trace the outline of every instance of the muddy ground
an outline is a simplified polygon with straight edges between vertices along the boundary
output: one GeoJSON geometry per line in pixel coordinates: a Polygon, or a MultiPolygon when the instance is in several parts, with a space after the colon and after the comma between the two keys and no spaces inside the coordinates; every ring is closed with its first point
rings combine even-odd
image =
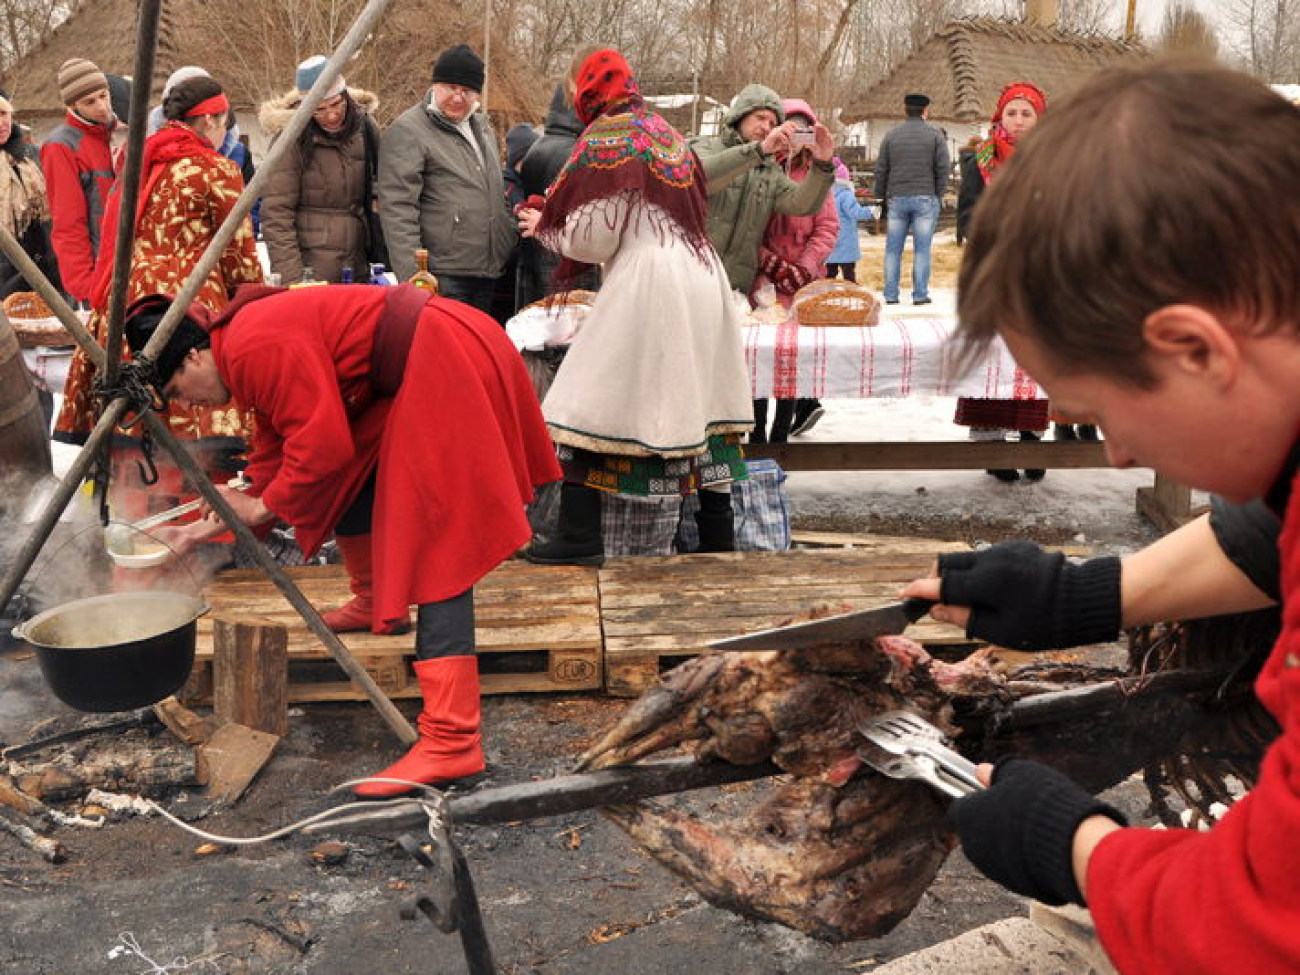
{"type": "MultiPolygon", "coordinates": [[[[27,975],[82,975],[86,973],[358,973],[450,975],[467,971],[458,939],[440,932],[424,917],[401,917],[426,881],[421,869],[391,838],[344,835],[348,855],[337,865],[321,865],[311,854],[324,837],[297,837],[200,856],[202,841],[157,818],[132,818],[94,830],[61,827],[54,833],[69,851],[66,863],[48,865],[0,833],[0,972],[27,975]],[[110,952],[129,938],[146,957],[110,952]]],[[[556,975],[683,972],[858,973],[999,918],[1025,914],[1025,902],[981,878],[956,852],[910,918],[878,940],[833,946],[711,907],[595,812],[457,831],[475,881],[499,972],[556,975]]],[[[197,823],[208,831],[243,836],[268,831],[332,805],[331,786],[380,769],[401,753],[395,738],[368,704],[320,704],[293,709],[288,736],[238,805],[197,823]]],[[[629,703],[595,695],[486,698],[483,713],[490,786],[561,775],[629,703]]],[[[32,657],[0,653],[0,746],[20,743],[37,722],[53,716],[77,717],[48,694],[32,657]]],[[[1144,793],[1126,784],[1110,797],[1141,819],[1144,793]]],[[[194,799],[174,795],[167,804],[179,812],[193,807],[194,799]]],[[[414,718],[415,702],[401,702],[402,711],[414,718]]],[[[707,805],[709,793],[692,799],[707,805]]]]}
{"type": "MultiPolygon", "coordinates": [[[[69,851],[65,864],[48,865],[0,835],[0,970],[27,975],[177,971],[197,972],[446,973],[466,972],[458,941],[424,920],[402,920],[403,910],[423,888],[422,870],[390,839],[346,835],[347,857],[340,865],[318,865],[311,856],[322,837],[300,837],[200,856],[202,841],[156,818],[114,822],[100,830],[61,828],[54,833],[69,851]],[[156,967],[135,956],[111,958],[109,952],[129,935],[156,967]],[[184,958],[190,967],[166,968],[184,958]]],[[[462,828],[457,834],[472,868],[498,970],[507,973],[665,973],[685,971],[775,973],[859,972],[998,918],[1025,913],[1025,903],[979,877],[956,853],[910,918],[882,939],[838,946],[823,945],[779,926],[748,921],[708,905],[593,811],[502,826],[462,828]]],[[[253,836],[331,805],[328,789],[341,781],[376,770],[399,752],[393,736],[367,705],[317,705],[294,711],[289,734],[238,806],[202,820],[201,827],[217,833],[253,836]]],[[[592,696],[488,698],[484,716],[491,785],[559,775],[627,703],[592,696]]],[[[32,659],[0,658],[0,684],[53,715],[64,709],[48,699],[32,659]]],[[[8,707],[0,738],[11,744],[23,736],[8,707]]],[[[1134,792],[1120,800],[1140,814],[1141,796],[1134,792]]],[[[188,801],[173,796],[170,807],[183,812],[188,801]]]]}

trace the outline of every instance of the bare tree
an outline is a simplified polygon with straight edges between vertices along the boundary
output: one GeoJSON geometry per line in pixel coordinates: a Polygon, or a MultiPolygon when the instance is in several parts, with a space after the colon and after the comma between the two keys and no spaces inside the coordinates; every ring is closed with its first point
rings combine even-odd
{"type": "Polygon", "coordinates": [[[1300,10],[1300,0],[1233,0],[1227,6],[1226,17],[1238,40],[1236,49],[1246,68],[1264,81],[1279,82],[1290,82],[1300,75],[1300,25],[1297,21],[1300,10]]]}
{"type": "Polygon", "coordinates": [[[1206,17],[1198,10],[1177,1],[1166,9],[1156,44],[1158,50],[1171,53],[1193,54],[1210,58],[1217,58],[1219,46],[1216,34],[1206,17]]]}
{"type": "Polygon", "coordinates": [[[75,6],[75,0],[0,0],[0,17],[2,21],[0,28],[0,63],[5,71],[41,42],[58,24],[65,20],[75,6]]]}

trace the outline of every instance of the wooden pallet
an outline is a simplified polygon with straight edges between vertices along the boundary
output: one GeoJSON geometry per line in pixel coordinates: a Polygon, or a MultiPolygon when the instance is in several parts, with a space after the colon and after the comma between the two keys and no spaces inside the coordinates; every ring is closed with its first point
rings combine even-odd
{"type": "MultiPolygon", "coordinates": [[[[836,612],[865,608],[895,600],[902,583],[928,573],[938,552],[968,550],[967,544],[925,539],[862,536],[863,544],[851,548],[802,550],[768,553],[735,553],[609,560],[600,571],[601,615],[605,638],[606,691],[615,696],[636,696],[652,685],[663,671],[700,652],[708,640],[779,625],[816,606],[827,606],[836,612]]],[[[908,630],[908,635],[926,644],[947,646],[969,643],[961,629],[926,618],[908,630]]]]}
{"type": "MultiPolygon", "coordinates": [[[[541,567],[512,559],[484,578],[476,587],[476,637],[484,694],[600,689],[604,680],[596,569],[580,567],[541,567]]],[[[200,620],[194,672],[181,697],[189,704],[210,704],[212,692],[213,618],[265,621],[287,627],[289,662],[289,701],[298,703],[364,699],[284,597],[259,569],[222,572],[205,593],[213,611],[200,620]]],[[[421,696],[409,663],[414,659],[414,631],[397,637],[354,632],[340,637],[389,697],[412,698],[421,696]]],[[[341,566],[308,566],[286,570],[311,603],[319,607],[335,607],[350,598],[347,574],[341,566]]]]}

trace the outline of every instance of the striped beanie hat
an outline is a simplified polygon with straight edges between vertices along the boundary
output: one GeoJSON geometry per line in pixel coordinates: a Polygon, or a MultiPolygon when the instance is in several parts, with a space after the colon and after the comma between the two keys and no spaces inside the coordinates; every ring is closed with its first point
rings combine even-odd
{"type": "Polygon", "coordinates": [[[105,74],[91,61],[79,58],[70,58],[61,65],[58,72],[58,84],[62,101],[67,106],[72,106],[76,101],[101,88],[107,88],[108,84],[105,74]]]}

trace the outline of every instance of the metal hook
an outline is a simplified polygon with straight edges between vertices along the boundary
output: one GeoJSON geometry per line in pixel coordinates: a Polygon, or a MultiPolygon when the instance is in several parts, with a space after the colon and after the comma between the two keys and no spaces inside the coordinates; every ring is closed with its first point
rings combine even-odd
{"type": "Polygon", "coordinates": [[[157,483],[160,478],[159,472],[153,458],[154,448],[153,438],[147,430],[141,435],[140,448],[144,461],[137,460],[136,464],[142,483],[146,486],[151,486],[157,483]]]}

